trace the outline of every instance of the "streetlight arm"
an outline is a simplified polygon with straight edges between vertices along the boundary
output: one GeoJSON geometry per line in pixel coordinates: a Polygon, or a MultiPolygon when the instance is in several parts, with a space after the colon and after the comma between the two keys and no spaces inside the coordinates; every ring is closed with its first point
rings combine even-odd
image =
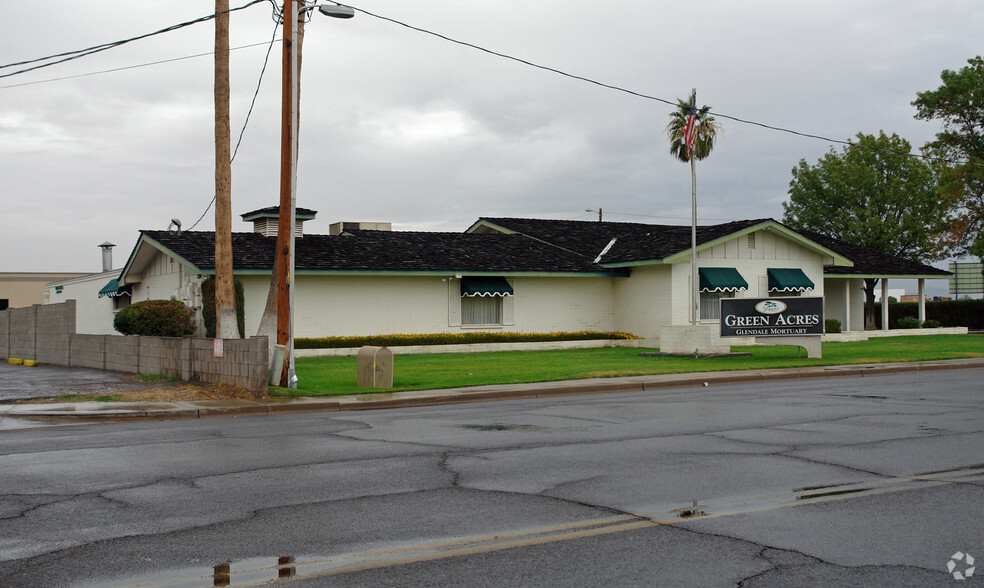
{"type": "Polygon", "coordinates": [[[316,8],[324,15],[335,18],[346,19],[354,17],[355,13],[354,9],[348,6],[335,3],[314,3],[301,6],[298,10],[298,14],[301,15],[311,11],[316,8]]]}

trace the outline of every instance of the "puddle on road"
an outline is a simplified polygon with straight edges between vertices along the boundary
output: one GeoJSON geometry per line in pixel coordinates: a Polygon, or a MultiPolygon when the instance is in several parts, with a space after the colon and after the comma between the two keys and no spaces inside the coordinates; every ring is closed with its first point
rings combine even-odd
{"type": "Polygon", "coordinates": [[[460,425],[460,428],[471,430],[487,432],[494,431],[510,431],[533,432],[541,432],[551,430],[551,428],[533,425],[509,424],[497,424],[479,425],[460,425]]]}

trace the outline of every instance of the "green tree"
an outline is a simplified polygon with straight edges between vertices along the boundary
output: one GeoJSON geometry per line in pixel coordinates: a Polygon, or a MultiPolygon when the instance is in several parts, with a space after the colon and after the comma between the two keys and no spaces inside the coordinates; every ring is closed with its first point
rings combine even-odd
{"type": "Polygon", "coordinates": [[[917,93],[917,99],[911,103],[917,108],[916,118],[924,120],[939,120],[943,126],[936,136],[936,140],[926,145],[926,152],[948,162],[940,175],[941,197],[954,203],[954,211],[949,229],[952,244],[962,253],[973,255],[984,261],[984,172],[984,59],[978,56],[968,60],[968,65],[957,71],[945,70],[941,73],[942,85],[935,90],[917,93]]]}
{"type": "MultiPolygon", "coordinates": [[[[929,164],[911,155],[911,144],[894,133],[890,137],[880,130],[878,136],[861,134],[839,153],[832,149],[813,166],[802,160],[792,171],[788,202],[784,203],[784,223],[793,228],[809,230],[884,253],[921,261],[941,260],[949,251],[945,236],[949,225],[948,215],[949,205],[938,198],[936,173],[929,164]]],[[[866,295],[865,314],[867,328],[874,328],[874,289],[878,279],[866,278],[864,287],[866,295]]]]}

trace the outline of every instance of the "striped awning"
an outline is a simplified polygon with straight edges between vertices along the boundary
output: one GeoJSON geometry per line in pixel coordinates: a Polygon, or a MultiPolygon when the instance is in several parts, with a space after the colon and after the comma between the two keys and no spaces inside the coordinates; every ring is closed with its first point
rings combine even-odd
{"type": "Polygon", "coordinates": [[[703,267],[698,269],[700,291],[715,292],[734,292],[740,290],[748,290],[748,284],[738,271],[734,268],[723,267],[725,268],[703,267]]]}
{"type": "Polygon", "coordinates": [[[790,292],[801,292],[814,289],[815,285],[805,274],[800,268],[770,268],[766,271],[768,272],[769,291],[790,292]]]}
{"type": "Polygon", "coordinates": [[[115,297],[123,295],[130,295],[132,287],[128,285],[121,287],[119,285],[118,279],[114,279],[109,282],[99,291],[98,296],[100,298],[104,296],[115,297]]]}
{"type": "Polygon", "coordinates": [[[466,276],[461,279],[460,291],[462,296],[473,297],[496,296],[512,296],[514,293],[513,289],[506,280],[506,279],[500,276],[466,276]]]}

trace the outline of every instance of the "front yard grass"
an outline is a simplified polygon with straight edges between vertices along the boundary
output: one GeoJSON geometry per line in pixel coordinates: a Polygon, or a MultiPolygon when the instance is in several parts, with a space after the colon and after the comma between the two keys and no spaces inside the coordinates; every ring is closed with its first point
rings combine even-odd
{"type": "Polygon", "coordinates": [[[543,382],[592,378],[699,372],[918,361],[984,357],[984,335],[936,335],[877,338],[862,342],[823,344],[823,359],[807,359],[802,348],[787,346],[733,347],[734,352],[751,353],[751,357],[690,358],[682,357],[640,357],[639,353],[653,349],[614,348],[555,351],[520,351],[461,354],[398,355],[394,357],[394,387],[385,389],[356,387],[356,357],[297,358],[296,369],[299,380],[297,390],[270,386],[270,394],[276,396],[323,396],[437,389],[494,384],[543,382]]]}

